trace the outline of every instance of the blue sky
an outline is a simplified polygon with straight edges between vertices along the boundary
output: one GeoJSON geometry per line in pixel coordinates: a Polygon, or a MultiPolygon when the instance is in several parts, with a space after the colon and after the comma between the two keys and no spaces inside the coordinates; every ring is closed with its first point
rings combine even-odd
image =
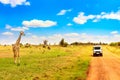
{"type": "Polygon", "coordinates": [[[115,41],[120,41],[120,0],[92,0],[94,1],[86,0],[37,0],[0,0],[0,29],[0,44],[13,44],[16,40],[19,34],[19,31],[24,31],[26,35],[27,36],[22,37],[21,43],[26,43],[37,44],[42,43],[42,41],[46,39],[52,44],[57,43],[63,38],[68,42],[70,43],[75,41],[82,42],[107,42],[107,43],[115,41]]]}

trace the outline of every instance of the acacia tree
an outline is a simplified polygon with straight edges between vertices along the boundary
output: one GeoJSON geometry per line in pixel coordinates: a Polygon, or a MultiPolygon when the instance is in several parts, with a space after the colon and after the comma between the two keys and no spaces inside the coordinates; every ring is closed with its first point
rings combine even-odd
{"type": "Polygon", "coordinates": [[[59,44],[61,46],[65,45],[64,44],[64,39],[62,38],[59,44]]]}
{"type": "Polygon", "coordinates": [[[63,37],[59,43],[59,45],[63,47],[67,47],[68,45],[68,43],[64,41],[64,39],[63,37]]]}
{"type": "Polygon", "coordinates": [[[45,41],[44,39],[43,43],[46,47],[48,41],[46,39],[45,41]]]}

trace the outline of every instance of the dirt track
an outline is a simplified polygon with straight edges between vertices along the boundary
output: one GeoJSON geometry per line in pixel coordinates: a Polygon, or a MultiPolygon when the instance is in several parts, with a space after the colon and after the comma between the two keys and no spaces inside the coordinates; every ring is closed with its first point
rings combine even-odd
{"type": "Polygon", "coordinates": [[[85,80],[120,80],[120,57],[112,53],[105,48],[103,50],[103,57],[92,57],[92,58],[89,70],[87,79],[85,80]]]}

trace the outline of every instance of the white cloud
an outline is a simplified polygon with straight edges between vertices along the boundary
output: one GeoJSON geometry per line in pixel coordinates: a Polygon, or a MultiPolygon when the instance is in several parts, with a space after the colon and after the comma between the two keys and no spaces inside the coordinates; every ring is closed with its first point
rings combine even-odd
{"type": "Polygon", "coordinates": [[[101,12],[100,14],[96,15],[87,15],[89,16],[84,15],[84,12],[80,12],[78,16],[73,18],[73,21],[78,24],[85,24],[88,20],[92,20],[93,22],[97,22],[101,20],[102,19],[107,19],[120,20],[120,10],[116,11],[118,12],[109,12],[111,13],[101,12]]]}
{"type": "Polygon", "coordinates": [[[52,21],[48,20],[44,21],[43,20],[39,20],[33,19],[35,20],[28,21],[24,21],[22,22],[22,26],[14,27],[7,24],[6,24],[5,28],[10,30],[13,31],[22,31],[29,30],[29,27],[37,28],[40,27],[49,27],[57,25],[57,22],[52,21]]]}
{"type": "Polygon", "coordinates": [[[69,33],[67,34],[63,34],[67,37],[76,37],[80,35],[77,33],[69,33]]]}
{"type": "Polygon", "coordinates": [[[26,43],[35,44],[39,44],[44,42],[42,41],[47,39],[46,38],[45,36],[40,37],[42,36],[33,35],[29,36],[25,35],[27,36],[23,37],[21,42],[24,44],[26,43]]]}
{"type": "Polygon", "coordinates": [[[13,27],[9,25],[6,25],[6,29],[10,29],[12,31],[22,31],[29,30],[29,28],[25,27],[13,27]]]}
{"type": "Polygon", "coordinates": [[[37,35],[32,35],[31,38],[35,38],[34,39],[38,38],[37,35]]]}
{"type": "Polygon", "coordinates": [[[32,33],[28,32],[29,33],[25,33],[28,35],[32,35],[32,33]]]}
{"type": "Polygon", "coordinates": [[[67,26],[72,26],[74,24],[68,23],[67,26]]]}
{"type": "Polygon", "coordinates": [[[24,31],[29,29],[25,27],[17,27],[15,28],[11,28],[12,31],[24,31]]]}
{"type": "Polygon", "coordinates": [[[106,13],[104,12],[103,16],[101,13],[101,19],[111,19],[120,20],[120,10],[116,12],[106,13]]]}
{"type": "Polygon", "coordinates": [[[71,9],[65,10],[64,9],[60,11],[57,15],[64,15],[68,12],[69,12],[73,11],[71,9]]]}
{"type": "Polygon", "coordinates": [[[30,6],[30,2],[27,2],[24,4],[30,6]]]}
{"type": "Polygon", "coordinates": [[[29,2],[25,0],[0,0],[1,3],[4,4],[10,4],[12,8],[13,7],[16,7],[18,5],[30,5],[30,2],[29,2]]]}
{"type": "MultiPolygon", "coordinates": [[[[102,19],[107,19],[120,20],[120,10],[116,11],[118,12],[111,12],[109,13],[103,12],[102,11],[100,15],[96,15],[95,20],[94,18],[93,22],[97,22],[102,19]]],[[[95,15],[94,14],[94,16],[95,16],[95,15]]]]}
{"type": "Polygon", "coordinates": [[[3,33],[2,34],[2,35],[11,36],[14,34],[11,32],[5,32],[3,33]]]}
{"type": "Polygon", "coordinates": [[[43,43],[43,40],[48,40],[48,43],[55,44],[53,43],[59,44],[59,43],[62,38],[66,39],[64,40],[70,43],[75,41],[79,41],[80,40],[79,37],[80,39],[80,34],[76,33],[67,33],[65,34],[55,34],[48,36],[42,36],[32,35],[28,37],[24,37],[23,39],[23,43],[29,42],[28,43],[36,44],[43,43]]]}
{"type": "Polygon", "coordinates": [[[9,44],[10,45],[14,43],[16,41],[12,39],[14,38],[8,37],[6,38],[8,39],[3,39],[3,37],[0,41],[0,45],[1,44],[5,45],[3,44],[9,44]]]}
{"type": "Polygon", "coordinates": [[[73,21],[78,24],[84,24],[88,21],[87,20],[95,18],[95,16],[94,15],[90,15],[86,16],[85,17],[84,12],[80,12],[78,16],[73,18],[73,21]]]}
{"type": "MultiPolygon", "coordinates": [[[[103,42],[107,43],[120,41],[120,34],[117,34],[119,33],[113,31],[114,34],[115,32],[115,35],[110,35],[111,33],[107,35],[92,35],[85,33],[73,33],[59,34],[55,34],[48,36],[40,36],[32,34],[31,35],[27,35],[24,37],[22,37],[21,42],[21,43],[26,44],[24,43],[38,44],[43,43],[43,40],[48,40],[48,43],[52,44],[57,43],[55,44],[59,44],[60,40],[63,38],[64,38],[66,42],[71,43],[76,41],[79,42],[97,42],[95,43],[99,42],[103,42]]],[[[7,37],[7,38],[5,37],[0,40],[0,44],[4,44],[2,43],[7,44],[14,43],[16,39],[16,36],[14,33],[15,36],[7,37]]],[[[3,32],[1,36],[1,37],[5,35],[9,35],[11,33],[7,32],[3,34],[3,32]]]]}
{"type": "Polygon", "coordinates": [[[55,44],[59,44],[59,43],[62,38],[64,38],[66,42],[71,43],[76,41],[79,42],[97,42],[95,43],[99,42],[103,42],[107,43],[120,41],[120,34],[112,35],[110,35],[111,33],[107,35],[92,35],[85,33],[67,33],[63,34],[55,34],[48,36],[41,36],[33,35],[33,34],[29,36],[30,35],[23,37],[22,42],[22,43],[26,43],[29,42],[27,43],[38,44],[43,43],[43,40],[48,40],[48,43],[52,44],[57,43],[55,44]]]}
{"type": "Polygon", "coordinates": [[[57,22],[52,21],[48,20],[45,21],[41,20],[33,19],[35,20],[27,21],[23,21],[22,24],[26,27],[35,27],[33,28],[42,27],[49,27],[57,25],[57,22]]]}
{"type": "Polygon", "coordinates": [[[80,33],[68,33],[64,34],[56,34],[45,38],[51,43],[57,43],[58,44],[61,39],[64,38],[66,42],[67,41],[69,43],[76,42],[74,41],[81,42],[97,42],[95,43],[99,42],[103,42],[108,43],[115,41],[120,41],[120,35],[119,34],[115,36],[114,35],[110,36],[112,35],[91,35],[84,33],[78,34],[80,33]]]}
{"type": "Polygon", "coordinates": [[[100,20],[98,19],[94,19],[93,22],[98,22],[100,20]]]}
{"type": "Polygon", "coordinates": [[[11,26],[7,24],[6,24],[5,28],[7,29],[11,29],[13,27],[11,26]]]}
{"type": "Polygon", "coordinates": [[[118,34],[118,31],[113,31],[110,33],[114,35],[118,34]]]}

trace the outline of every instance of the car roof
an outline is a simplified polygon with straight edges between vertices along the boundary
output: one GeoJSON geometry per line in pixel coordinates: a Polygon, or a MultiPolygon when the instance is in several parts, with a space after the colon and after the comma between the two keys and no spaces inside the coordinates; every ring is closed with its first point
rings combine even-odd
{"type": "Polygon", "coordinates": [[[96,46],[92,46],[95,47],[102,47],[99,45],[94,45],[96,46]]]}

